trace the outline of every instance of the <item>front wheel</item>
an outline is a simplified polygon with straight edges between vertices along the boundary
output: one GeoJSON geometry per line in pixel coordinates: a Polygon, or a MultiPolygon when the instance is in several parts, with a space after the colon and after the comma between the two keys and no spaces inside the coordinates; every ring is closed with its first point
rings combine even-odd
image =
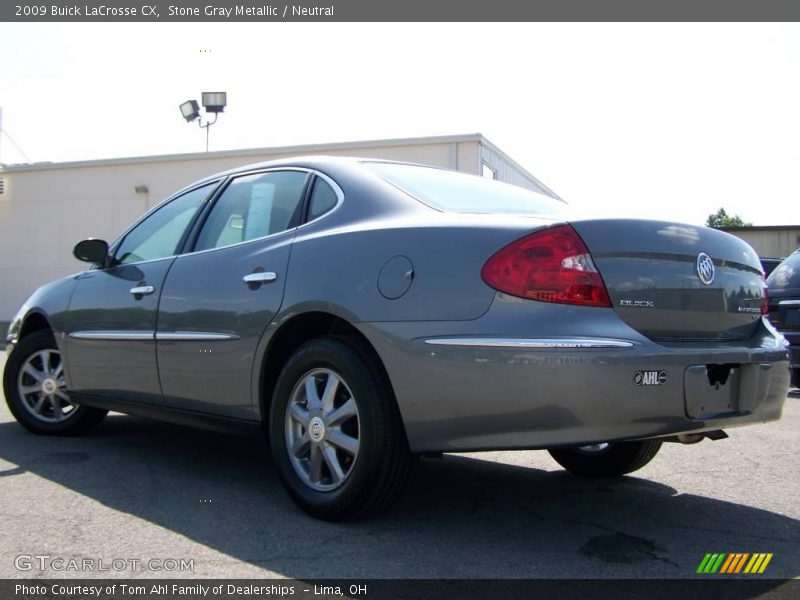
{"type": "Polygon", "coordinates": [[[67,391],[64,371],[60,353],[50,332],[42,329],[33,333],[20,340],[8,357],[3,378],[4,393],[9,410],[20,424],[33,433],[49,435],[71,435],[84,433],[95,427],[106,415],[108,411],[79,405],[72,401],[67,391]]]}
{"type": "Polygon", "coordinates": [[[340,520],[372,514],[388,507],[399,495],[409,478],[416,460],[410,453],[398,410],[386,377],[373,358],[352,341],[339,338],[318,338],[304,344],[290,357],[277,382],[270,413],[270,442],[275,464],[290,495],[299,506],[312,516],[327,520],[340,520]]]}
{"type": "Polygon", "coordinates": [[[643,467],[654,458],[661,446],[661,442],[652,440],[610,443],[602,443],[579,447],[551,449],[547,451],[561,466],[572,473],[586,477],[599,478],[607,478],[618,477],[635,471],[643,467]]]}

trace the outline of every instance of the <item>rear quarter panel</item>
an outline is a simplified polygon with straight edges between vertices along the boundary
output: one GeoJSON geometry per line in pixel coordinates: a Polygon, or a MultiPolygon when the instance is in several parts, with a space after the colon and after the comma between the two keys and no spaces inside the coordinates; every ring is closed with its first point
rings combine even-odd
{"type": "Polygon", "coordinates": [[[482,265],[501,247],[529,232],[551,224],[553,219],[483,215],[459,215],[443,213],[426,206],[374,176],[347,175],[337,178],[337,172],[329,172],[330,176],[343,188],[345,199],[341,206],[325,217],[299,228],[292,249],[283,312],[293,314],[309,310],[325,310],[354,322],[384,321],[452,321],[476,319],[488,310],[495,293],[481,278],[482,265]],[[410,264],[412,268],[399,271],[391,265],[381,274],[388,262],[395,257],[404,257],[397,264],[410,264]],[[385,294],[387,285],[394,289],[409,288],[398,297],[392,299],[385,294]]]}

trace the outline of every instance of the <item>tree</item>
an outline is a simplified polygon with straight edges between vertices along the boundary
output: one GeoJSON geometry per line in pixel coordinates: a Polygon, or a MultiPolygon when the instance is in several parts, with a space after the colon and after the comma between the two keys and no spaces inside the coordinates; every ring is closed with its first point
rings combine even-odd
{"type": "Polygon", "coordinates": [[[706,222],[706,226],[714,228],[729,227],[747,227],[752,226],[752,223],[744,221],[739,215],[729,216],[722,206],[717,212],[709,215],[706,222]]]}

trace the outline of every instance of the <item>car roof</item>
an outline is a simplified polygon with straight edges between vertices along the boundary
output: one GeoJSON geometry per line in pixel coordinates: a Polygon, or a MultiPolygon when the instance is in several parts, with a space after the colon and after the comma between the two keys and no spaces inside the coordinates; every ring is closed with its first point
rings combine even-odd
{"type": "MultiPolygon", "coordinates": [[[[362,162],[376,162],[415,165],[414,163],[365,157],[339,156],[313,155],[311,156],[301,156],[289,157],[254,163],[244,165],[213,174],[194,183],[193,186],[224,177],[257,170],[280,167],[294,167],[314,169],[323,171],[327,168],[354,168],[362,162]]],[[[416,166],[426,166],[432,168],[439,168],[420,164],[416,166]]]]}

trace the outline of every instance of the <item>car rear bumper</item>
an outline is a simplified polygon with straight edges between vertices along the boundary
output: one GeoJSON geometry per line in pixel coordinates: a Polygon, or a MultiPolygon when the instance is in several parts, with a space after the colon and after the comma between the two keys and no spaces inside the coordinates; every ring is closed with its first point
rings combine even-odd
{"type": "Polygon", "coordinates": [[[785,340],[767,324],[759,327],[756,337],[741,343],[657,344],[633,331],[607,309],[539,306],[533,319],[510,318],[520,311],[516,301],[501,298],[483,318],[468,322],[360,324],[360,328],[377,349],[390,377],[413,452],[544,448],[698,433],[779,419],[789,386],[789,363],[785,340]],[[551,318],[559,310],[570,313],[557,324],[551,318]]]}
{"type": "Polygon", "coordinates": [[[800,368],[800,332],[796,331],[783,331],[782,333],[789,343],[789,347],[790,361],[792,368],[800,368]]]}

